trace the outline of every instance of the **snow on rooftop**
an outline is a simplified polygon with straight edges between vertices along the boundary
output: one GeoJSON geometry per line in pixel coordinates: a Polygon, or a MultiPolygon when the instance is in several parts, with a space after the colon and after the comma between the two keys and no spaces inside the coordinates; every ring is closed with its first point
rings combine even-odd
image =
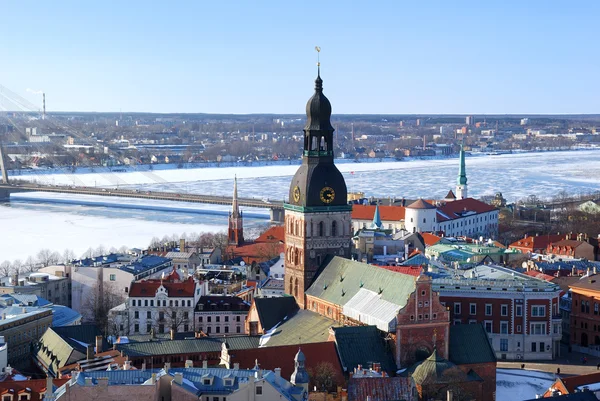
{"type": "Polygon", "coordinates": [[[555,375],[552,373],[529,370],[511,369],[497,369],[496,380],[496,401],[507,401],[535,399],[537,394],[542,394],[548,389],[555,380],[555,375]]]}

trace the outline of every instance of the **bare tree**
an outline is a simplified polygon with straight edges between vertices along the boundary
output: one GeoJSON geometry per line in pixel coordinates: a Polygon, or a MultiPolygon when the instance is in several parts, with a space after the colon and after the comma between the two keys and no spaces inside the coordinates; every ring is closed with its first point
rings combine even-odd
{"type": "Polygon", "coordinates": [[[35,259],[31,256],[29,256],[26,260],[24,264],[23,263],[23,268],[25,272],[33,272],[37,270],[37,267],[35,259]]]}
{"type": "Polygon", "coordinates": [[[10,275],[11,271],[11,263],[8,261],[2,261],[4,262],[0,263],[0,276],[4,277],[8,277],[10,275]]]}
{"type": "Polygon", "coordinates": [[[46,267],[52,264],[52,251],[48,249],[41,249],[37,254],[37,261],[42,267],[46,267]]]}
{"type": "Polygon", "coordinates": [[[23,269],[23,262],[19,259],[18,259],[12,262],[11,269],[12,274],[19,274],[23,269]]]}
{"type": "Polygon", "coordinates": [[[314,369],[308,369],[309,376],[314,386],[316,386],[318,390],[323,391],[327,391],[335,389],[338,383],[334,366],[330,362],[322,361],[317,364],[314,369]]]}
{"type": "Polygon", "coordinates": [[[65,249],[62,256],[62,262],[66,264],[67,264],[76,259],[75,253],[71,250],[69,249],[65,249]]]}
{"type": "Polygon", "coordinates": [[[117,287],[115,283],[107,282],[103,282],[102,285],[95,284],[84,301],[82,307],[82,314],[87,322],[91,322],[97,325],[103,333],[107,333],[109,329],[109,319],[108,317],[110,309],[124,302],[125,300],[125,296],[117,287]]]}

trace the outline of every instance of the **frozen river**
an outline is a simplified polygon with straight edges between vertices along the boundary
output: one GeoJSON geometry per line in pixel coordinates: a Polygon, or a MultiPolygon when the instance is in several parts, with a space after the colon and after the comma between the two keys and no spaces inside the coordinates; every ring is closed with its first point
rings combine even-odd
{"type": "MultiPolygon", "coordinates": [[[[224,230],[227,224],[226,208],[217,206],[106,198],[89,196],[70,199],[65,196],[45,194],[15,194],[11,203],[0,206],[0,260],[25,259],[44,247],[61,252],[67,248],[79,255],[89,248],[121,246],[144,247],[148,245],[152,237],[186,233],[224,230]]],[[[562,190],[576,194],[600,191],[600,151],[586,150],[574,152],[549,152],[467,157],[467,172],[470,196],[475,197],[501,192],[509,202],[534,194],[540,197],[550,197],[562,190]]],[[[131,172],[79,171],[75,174],[47,171],[23,175],[19,178],[54,184],[115,187],[124,186],[156,190],[222,195],[231,195],[234,174],[238,177],[239,196],[282,199],[287,195],[291,177],[297,169],[298,165],[270,165],[251,167],[246,166],[182,169],[155,169],[150,172],[145,165],[131,172]]],[[[455,186],[458,167],[458,158],[370,163],[341,162],[337,165],[343,173],[350,191],[363,191],[368,196],[418,198],[441,198],[455,186]]],[[[248,227],[259,227],[267,222],[268,214],[266,210],[248,210],[246,220],[248,227]]]]}

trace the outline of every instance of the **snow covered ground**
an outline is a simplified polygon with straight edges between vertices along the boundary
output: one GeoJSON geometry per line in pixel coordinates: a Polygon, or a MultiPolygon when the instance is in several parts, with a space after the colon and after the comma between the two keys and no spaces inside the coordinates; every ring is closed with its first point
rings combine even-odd
{"type": "Polygon", "coordinates": [[[496,379],[497,383],[496,398],[497,401],[518,401],[531,399],[535,399],[537,394],[541,394],[545,392],[555,380],[555,375],[551,373],[545,372],[527,370],[513,369],[497,369],[496,379]]]}
{"type": "MultiPolygon", "coordinates": [[[[147,201],[88,196],[76,196],[41,194],[13,194],[14,202],[0,206],[0,260],[24,259],[44,248],[61,251],[68,248],[80,253],[91,247],[147,246],[152,237],[193,232],[224,230],[227,224],[227,207],[173,202],[147,201]]],[[[65,171],[40,170],[13,177],[51,184],[116,187],[124,186],[155,190],[221,195],[231,195],[233,186],[233,177],[237,174],[239,195],[245,197],[280,199],[287,197],[291,177],[299,165],[276,165],[215,167],[180,169],[158,166],[150,171],[145,165],[126,172],[110,172],[106,169],[81,169],[75,175],[65,171]]],[[[574,152],[520,153],[495,156],[467,157],[467,172],[470,196],[476,197],[500,191],[510,201],[533,194],[542,197],[553,196],[562,189],[575,194],[600,191],[600,150],[585,150],[574,152]]],[[[337,164],[345,177],[349,191],[363,191],[368,196],[418,198],[441,198],[455,186],[458,167],[458,158],[357,163],[346,160],[337,164]]],[[[265,224],[267,217],[267,210],[246,210],[246,226],[265,224]]]]}

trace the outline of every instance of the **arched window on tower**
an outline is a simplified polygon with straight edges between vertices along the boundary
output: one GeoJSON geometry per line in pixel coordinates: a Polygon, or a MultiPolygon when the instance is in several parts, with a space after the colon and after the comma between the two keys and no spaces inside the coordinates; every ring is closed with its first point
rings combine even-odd
{"type": "Polygon", "coordinates": [[[293,294],[293,279],[294,278],[290,277],[289,282],[289,292],[288,292],[290,295],[293,294]]]}
{"type": "Polygon", "coordinates": [[[324,224],[322,220],[320,223],[319,221],[318,228],[319,236],[323,237],[324,235],[324,224]]]}
{"type": "Polygon", "coordinates": [[[333,221],[331,227],[331,236],[336,236],[337,234],[337,226],[336,221],[333,221]]]}
{"type": "Polygon", "coordinates": [[[327,144],[325,140],[325,137],[321,137],[320,144],[320,150],[325,151],[327,151],[327,144]]]}
{"type": "Polygon", "coordinates": [[[298,297],[298,280],[296,277],[294,285],[294,296],[297,297],[298,297]]]}
{"type": "Polygon", "coordinates": [[[311,150],[315,151],[318,150],[318,138],[315,136],[313,136],[312,138],[311,147],[310,151],[311,150]]]}
{"type": "Polygon", "coordinates": [[[299,253],[298,249],[295,249],[294,252],[294,264],[297,265],[299,264],[299,253]]]}

